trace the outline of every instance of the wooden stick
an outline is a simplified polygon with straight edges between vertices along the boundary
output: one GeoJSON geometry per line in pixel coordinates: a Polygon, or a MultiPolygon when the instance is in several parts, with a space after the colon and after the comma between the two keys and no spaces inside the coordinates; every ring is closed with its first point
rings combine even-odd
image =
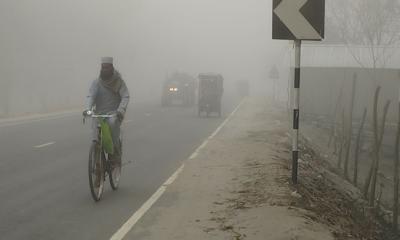
{"type": "Polygon", "coordinates": [[[358,131],[355,150],[354,169],[353,182],[353,183],[356,187],[358,183],[358,171],[359,159],[360,145],[362,133],[366,118],[367,112],[367,108],[365,108],[363,114],[362,120],[358,131]]]}

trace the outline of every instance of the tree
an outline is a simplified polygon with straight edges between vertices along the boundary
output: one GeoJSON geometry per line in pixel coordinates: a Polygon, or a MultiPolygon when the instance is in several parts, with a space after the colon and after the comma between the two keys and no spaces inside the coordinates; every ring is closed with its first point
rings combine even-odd
{"type": "MultiPolygon", "coordinates": [[[[330,0],[327,3],[327,25],[331,26],[331,31],[336,34],[331,34],[341,39],[342,43],[346,45],[350,53],[356,62],[363,68],[371,68],[375,70],[386,66],[387,62],[391,57],[394,52],[390,50],[400,41],[400,0],[330,0]]],[[[374,75],[374,82],[378,81],[375,73],[374,75]]]]}

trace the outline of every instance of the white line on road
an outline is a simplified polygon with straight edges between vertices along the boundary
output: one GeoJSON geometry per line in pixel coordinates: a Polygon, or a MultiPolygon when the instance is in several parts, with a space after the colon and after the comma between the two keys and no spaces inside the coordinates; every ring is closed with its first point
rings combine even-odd
{"type": "Polygon", "coordinates": [[[51,142],[43,144],[35,146],[33,147],[37,148],[41,148],[55,144],[55,142],[51,142]]]}
{"type": "MultiPolygon", "coordinates": [[[[184,168],[184,164],[182,164],[171,177],[162,184],[160,188],[140,207],[124,224],[109,240],[122,240],[126,235],[143,216],[152,206],[163,194],[166,190],[168,186],[172,184],[177,178],[184,168]]],[[[220,130],[222,129],[238,110],[244,101],[242,100],[238,106],[235,109],[225,120],[212,134],[212,135],[205,140],[194,152],[189,159],[192,159],[196,157],[201,149],[205,147],[210,140],[217,135],[220,130]]]]}
{"type": "Polygon", "coordinates": [[[156,191],[144,204],[143,204],[141,208],[132,215],[128,220],[110,239],[111,240],[120,240],[124,238],[125,236],[140,219],[152,206],[162,195],[165,191],[169,185],[173,183],[185,166],[183,165],[156,191]]]}
{"type": "Polygon", "coordinates": [[[38,116],[22,118],[8,119],[0,120],[0,128],[4,127],[8,127],[26,124],[34,123],[44,121],[56,120],[68,117],[76,116],[78,112],[77,111],[74,111],[70,112],[57,114],[53,114],[55,115],[50,114],[47,116],[38,116]]]}
{"type": "MultiPolygon", "coordinates": [[[[203,142],[198,148],[198,150],[200,150],[206,146],[208,142],[207,140],[203,142]]],[[[207,137],[207,139],[208,139],[208,138],[207,137]]],[[[196,152],[197,152],[197,151],[196,150],[196,152]]]]}
{"type": "Polygon", "coordinates": [[[197,157],[198,152],[207,145],[209,140],[213,139],[226,124],[233,116],[238,110],[243,103],[244,101],[243,99],[239,104],[234,110],[224,121],[208,138],[204,141],[192,155],[192,157],[195,153],[197,157]]]}
{"type": "Polygon", "coordinates": [[[197,157],[198,156],[198,152],[197,151],[193,153],[189,158],[189,159],[193,159],[197,157]]]}
{"type": "Polygon", "coordinates": [[[210,136],[208,139],[209,140],[215,137],[219,132],[227,123],[239,109],[243,103],[244,101],[244,99],[243,99],[234,110],[225,120],[210,136]]]}

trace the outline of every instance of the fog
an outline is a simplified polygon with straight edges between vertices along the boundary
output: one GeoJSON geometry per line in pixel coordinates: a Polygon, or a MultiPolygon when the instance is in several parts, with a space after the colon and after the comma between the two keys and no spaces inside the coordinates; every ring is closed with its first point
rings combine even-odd
{"type": "MultiPolygon", "coordinates": [[[[308,9],[316,3],[325,3],[325,38],[321,41],[301,41],[301,72],[294,68],[295,54],[293,40],[272,40],[272,0],[0,0],[0,153],[0,200],[0,239],[121,239],[125,236],[130,239],[151,238],[153,230],[162,232],[153,239],[168,239],[169,232],[177,239],[191,239],[188,234],[193,230],[196,236],[256,237],[279,225],[276,234],[305,236],[312,240],[325,232],[330,236],[365,236],[358,233],[368,229],[365,234],[386,232],[382,219],[397,220],[394,208],[398,207],[400,120],[400,0],[360,0],[280,1],[281,11],[288,11],[290,3],[304,4],[300,10],[306,20],[314,23],[319,18],[316,9],[308,9]],[[94,115],[86,107],[87,96],[92,82],[100,76],[101,57],[113,56],[115,66],[129,88],[130,96],[110,65],[104,65],[102,84],[93,84],[91,99],[97,109],[94,115]],[[313,214],[316,219],[298,215],[286,225],[281,222],[293,217],[291,212],[272,210],[274,203],[280,208],[295,204],[296,209],[307,208],[306,215],[313,214]],[[288,187],[289,169],[296,175],[295,166],[299,167],[300,188],[288,187]],[[343,196],[335,187],[335,183],[345,187],[343,196]],[[131,235],[135,223],[139,238],[131,235]],[[98,202],[104,195],[104,200],[96,206],[92,201],[98,202]],[[117,190],[121,172],[121,189],[117,190]],[[365,222],[360,213],[366,214],[365,222]]],[[[300,24],[288,24],[301,17],[286,19],[277,12],[277,25],[291,25],[281,31],[301,37],[301,31],[314,32],[300,24]]]]}
{"type": "Polygon", "coordinates": [[[64,0],[60,1],[48,0],[35,1],[31,0],[1,0],[0,5],[0,34],[2,38],[0,48],[2,54],[0,69],[2,76],[0,82],[2,99],[0,114],[16,114],[28,112],[42,112],[82,106],[90,82],[98,76],[100,56],[111,56],[115,57],[115,66],[122,74],[130,89],[133,101],[139,102],[151,100],[158,101],[162,84],[167,74],[176,71],[183,71],[195,76],[202,72],[219,72],[224,76],[227,88],[237,80],[249,80],[256,91],[265,90],[268,73],[274,58],[274,64],[282,64],[286,61],[283,54],[288,45],[286,41],[271,41],[271,1],[255,0],[167,0],[126,0],[116,1],[94,0],[64,0]]]}

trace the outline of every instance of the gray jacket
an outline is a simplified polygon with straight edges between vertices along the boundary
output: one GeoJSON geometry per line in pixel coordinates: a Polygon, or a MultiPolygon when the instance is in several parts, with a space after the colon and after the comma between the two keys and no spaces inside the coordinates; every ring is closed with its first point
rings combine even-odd
{"type": "Polygon", "coordinates": [[[127,87],[124,81],[121,79],[122,83],[120,88],[118,92],[115,92],[105,87],[100,83],[101,79],[97,79],[92,82],[87,99],[86,109],[92,109],[94,106],[96,112],[102,114],[118,111],[125,114],[129,101],[130,95],[127,87]]]}

